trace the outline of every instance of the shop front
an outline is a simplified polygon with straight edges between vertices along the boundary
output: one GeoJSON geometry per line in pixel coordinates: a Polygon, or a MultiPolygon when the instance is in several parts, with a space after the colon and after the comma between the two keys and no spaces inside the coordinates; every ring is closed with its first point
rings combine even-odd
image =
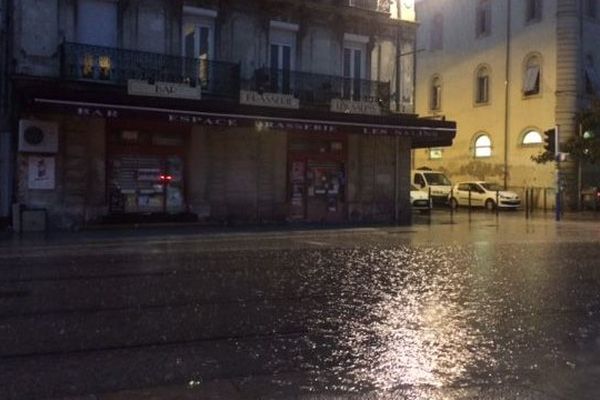
{"type": "Polygon", "coordinates": [[[235,104],[226,104],[178,99],[148,99],[117,92],[109,98],[105,92],[64,92],[54,86],[47,97],[36,87],[24,93],[22,119],[32,120],[41,129],[45,129],[44,121],[51,123],[58,145],[52,157],[55,163],[56,186],[40,189],[27,184],[27,153],[21,152],[22,166],[19,170],[19,202],[27,206],[46,209],[53,225],[60,226],[79,226],[97,222],[198,220],[213,223],[280,221],[322,223],[385,221],[410,222],[409,179],[411,148],[451,145],[457,127],[451,122],[422,120],[409,116],[373,116],[291,110],[235,104]]]}
{"type": "Polygon", "coordinates": [[[309,135],[290,134],[288,138],[289,219],[293,221],[322,222],[334,223],[344,221],[347,212],[346,201],[346,181],[347,141],[344,135],[313,136],[309,135]]]}
{"type": "Polygon", "coordinates": [[[124,214],[153,214],[174,215],[186,212],[186,201],[185,166],[186,162],[185,145],[188,133],[165,128],[137,128],[133,125],[125,127],[116,125],[108,127],[107,138],[107,173],[109,213],[113,216],[124,214]]]}

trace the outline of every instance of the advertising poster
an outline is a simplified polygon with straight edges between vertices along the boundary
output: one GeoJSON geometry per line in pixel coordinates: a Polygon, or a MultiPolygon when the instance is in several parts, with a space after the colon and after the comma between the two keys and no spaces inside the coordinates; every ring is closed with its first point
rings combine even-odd
{"type": "Polygon", "coordinates": [[[37,156],[29,156],[28,163],[28,185],[29,189],[38,190],[51,190],[55,189],[55,157],[37,156]]]}

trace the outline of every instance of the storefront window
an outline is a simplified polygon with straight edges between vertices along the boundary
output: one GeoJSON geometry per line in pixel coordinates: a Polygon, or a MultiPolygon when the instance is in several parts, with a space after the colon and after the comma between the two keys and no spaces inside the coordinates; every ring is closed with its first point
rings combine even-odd
{"type": "Polygon", "coordinates": [[[172,214],[185,211],[184,186],[184,164],[183,149],[184,141],[182,135],[128,130],[113,132],[110,143],[110,208],[112,213],[167,213],[172,214]]]}

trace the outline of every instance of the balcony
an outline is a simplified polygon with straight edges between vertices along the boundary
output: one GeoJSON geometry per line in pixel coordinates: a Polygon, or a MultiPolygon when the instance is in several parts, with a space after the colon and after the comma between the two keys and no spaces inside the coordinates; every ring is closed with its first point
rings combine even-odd
{"type": "Polygon", "coordinates": [[[313,109],[353,113],[384,114],[390,111],[390,83],[328,75],[264,68],[255,71],[254,79],[242,82],[242,89],[260,93],[258,94],[269,93],[291,96],[299,101],[300,107],[313,109]],[[338,107],[346,108],[342,111],[338,107]]]}
{"type": "Polygon", "coordinates": [[[98,82],[102,82],[118,85],[126,85],[129,80],[145,80],[151,82],[186,83],[193,87],[201,87],[202,95],[237,100],[239,96],[240,64],[208,60],[189,58],[146,52],[72,43],[62,44],[61,74],[63,79],[98,82]]]}
{"type": "Polygon", "coordinates": [[[390,13],[390,0],[345,0],[346,4],[351,7],[354,7],[362,9],[367,10],[385,13],[390,13]]]}

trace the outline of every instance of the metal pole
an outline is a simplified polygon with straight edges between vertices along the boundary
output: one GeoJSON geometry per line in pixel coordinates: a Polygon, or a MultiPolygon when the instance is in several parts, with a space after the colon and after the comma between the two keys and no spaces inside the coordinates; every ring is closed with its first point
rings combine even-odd
{"type": "Polygon", "coordinates": [[[468,196],[469,213],[471,213],[472,200],[471,199],[471,187],[469,187],[468,196]]]}
{"type": "Polygon", "coordinates": [[[500,215],[499,214],[499,192],[497,189],[496,194],[496,206],[495,208],[496,216],[500,215]]]}
{"type": "Polygon", "coordinates": [[[559,146],[559,141],[558,143],[559,135],[559,125],[557,124],[555,128],[555,150],[556,170],[555,175],[556,173],[556,213],[555,217],[556,221],[560,221],[561,217],[561,199],[560,176],[560,169],[559,146]]]}
{"type": "Polygon", "coordinates": [[[525,187],[525,215],[526,219],[529,219],[529,191],[527,187],[525,187]]]}
{"type": "Polygon", "coordinates": [[[396,102],[395,107],[396,112],[399,113],[401,110],[401,96],[400,92],[401,88],[400,84],[401,80],[401,49],[400,28],[398,28],[396,32],[396,50],[397,54],[396,57],[396,63],[395,90],[396,94],[395,101],[396,102]]]}
{"type": "Polygon", "coordinates": [[[394,221],[397,225],[399,221],[399,205],[398,207],[399,199],[399,187],[398,183],[399,177],[399,138],[397,135],[395,138],[395,166],[394,164],[395,171],[394,194],[394,221]]]}
{"type": "MultiPolygon", "coordinates": [[[[577,207],[578,211],[582,211],[583,207],[582,200],[582,167],[582,163],[579,159],[577,162],[577,186],[578,184],[577,191],[577,207]]],[[[582,129],[582,125],[580,122],[579,127],[579,137],[583,136],[582,129]]]]}
{"type": "Polygon", "coordinates": [[[506,37],[505,70],[505,82],[504,127],[504,188],[506,191],[508,184],[508,154],[509,146],[508,141],[509,137],[510,105],[510,64],[511,42],[511,18],[512,0],[508,0],[507,8],[506,27],[506,37]]]}

